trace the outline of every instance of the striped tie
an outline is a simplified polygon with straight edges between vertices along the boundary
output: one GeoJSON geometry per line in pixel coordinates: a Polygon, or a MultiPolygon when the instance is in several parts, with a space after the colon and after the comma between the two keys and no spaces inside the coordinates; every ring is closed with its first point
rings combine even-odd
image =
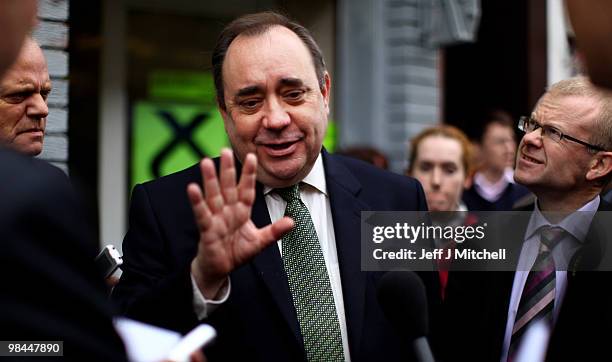
{"type": "Polygon", "coordinates": [[[295,227],[282,238],[282,257],[303,339],[308,361],[344,361],[344,357],[340,327],[332,292],[331,285],[322,251],[309,211],[300,198],[299,186],[295,185],[291,187],[275,190],[287,203],[285,215],[291,217],[295,223],[295,227]]]}
{"type": "Polygon", "coordinates": [[[521,297],[513,328],[508,356],[508,361],[512,360],[516,352],[522,336],[529,328],[533,324],[543,319],[550,324],[552,324],[552,319],[555,294],[556,273],[554,260],[551,252],[566,232],[562,228],[547,226],[541,229],[541,239],[539,252],[536,260],[527,278],[521,297]]]}

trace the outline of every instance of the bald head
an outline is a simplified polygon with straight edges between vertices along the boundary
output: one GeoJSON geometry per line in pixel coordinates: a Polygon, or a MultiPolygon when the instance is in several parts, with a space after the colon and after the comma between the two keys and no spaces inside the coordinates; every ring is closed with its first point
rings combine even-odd
{"type": "Polygon", "coordinates": [[[14,61],[20,50],[25,37],[30,30],[36,25],[37,4],[37,0],[1,0],[0,3],[0,77],[14,61]]]}

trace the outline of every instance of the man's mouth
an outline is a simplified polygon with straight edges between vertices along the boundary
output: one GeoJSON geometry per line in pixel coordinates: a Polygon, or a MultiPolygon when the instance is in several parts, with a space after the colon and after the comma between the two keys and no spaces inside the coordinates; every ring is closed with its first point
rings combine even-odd
{"type": "Polygon", "coordinates": [[[532,163],[539,164],[543,164],[543,162],[538,160],[523,153],[521,153],[521,157],[522,159],[532,163]]]}
{"type": "Polygon", "coordinates": [[[33,128],[24,130],[18,132],[18,134],[27,134],[43,136],[44,134],[44,129],[36,128],[33,128]]]}
{"type": "Polygon", "coordinates": [[[269,156],[275,157],[279,157],[286,156],[294,152],[300,139],[295,139],[297,140],[292,140],[283,142],[265,143],[261,144],[266,152],[269,156]]]}
{"type": "Polygon", "coordinates": [[[274,150],[281,150],[290,147],[293,143],[294,145],[295,141],[291,142],[287,142],[275,144],[266,144],[265,146],[270,148],[274,150]]]}

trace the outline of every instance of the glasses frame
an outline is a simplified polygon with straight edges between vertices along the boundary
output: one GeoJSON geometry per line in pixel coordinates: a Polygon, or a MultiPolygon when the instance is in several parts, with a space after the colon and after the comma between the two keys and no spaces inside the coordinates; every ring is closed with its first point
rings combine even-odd
{"type": "Polygon", "coordinates": [[[586,147],[590,150],[597,151],[606,151],[605,149],[599,146],[594,145],[570,136],[562,132],[556,128],[551,126],[546,125],[542,125],[531,117],[523,116],[519,118],[518,129],[526,134],[535,131],[539,128],[543,129],[542,130],[542,135],[547,135],[552,140],[560,143],[563,139],[566,139],[582,145],[586,147]],[[531,122],[535,124],[535,128],[530,131],[526,131],[526,127],[527,122],[531,122]],[[557,136],[551,136],[557,134],[558,134],[558,141],[557,140],[557,136]]]}

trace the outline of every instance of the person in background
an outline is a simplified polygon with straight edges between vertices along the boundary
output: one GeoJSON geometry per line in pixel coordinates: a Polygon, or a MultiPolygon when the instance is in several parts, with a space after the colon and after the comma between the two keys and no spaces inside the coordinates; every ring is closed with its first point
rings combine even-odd
{"type": "Polygon", "coordinates": [[[372,147],[362,146],[356,146],[352,147],[348,147],[343,149],[336,150],[335,153],[341,155],[358,159],[376,166],[382,169],[388,170],[388,162],[387,158],[383,153],[376,149],[372,147]]]}
{"type": "MultiPolygon", "coordinates": [[[[411,140],[409,154],[409,165],[406,173],[420,181],[424,189],[429,211],[453,212],[458,211],[467,211],[461,200],[462,193],[470,184],[469,174],[471,169],[472,152],[471,145],[467,137],[461,130],[449,125],[441,125],[425,129],[411,140]]],[[[441,261],[437,264],[439,268],[440,290],[441,299],[445,299],[445,292],[448,279],[448,263],[441,261]]],[[[452,215],[452,219],[444,219],[444,225],[454,224],[461,225],[470,222],[467,218],[468,214],[464,212],[459,212],[452,215]]],[[[454,241],[435,240],[437,248],[454,248],[454,241]]]]}
{"type": "Polygon", "coordinates": [[[506,112],[497,110],[487,115],[478,138],[480,149],[480,158],[481,162],[473,178],[473,185],[463,193],[463,201],[469,210],[480,211],[496,211],[511,210],[516,202],[530,193],[526,188],[513,182],[512,173],[516,151],[516,143],[514,129],[514,123],[511,116],[506,112]]]}
{"type": "Polygon", "coordinates": [[[455,127],[447,125],[441,125],[424,130],[411,140],[410,147],[409,165],[406,173],[420,181],[424,189],[428,205],[429,211],[463,211],[467,210],[461,199],[464,190],[470,186],[469,174],[471,169],[472,150],[468,139],[464,133],[455,127]]]}
{"type": "Polygon", "coordinates": [[[0,80],[0,143],[25,155],[36,156],[42,152],[46,122],[46,118],[48,114],[47,98],[51,90],[51,83],[48,72],[46,60],[40,47],[32,38],[28,37],[24,43],[16,60],[0,80]]]}

